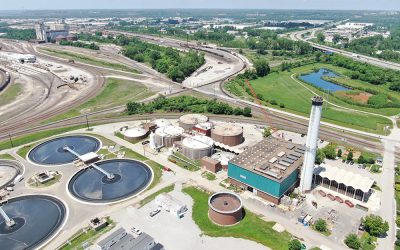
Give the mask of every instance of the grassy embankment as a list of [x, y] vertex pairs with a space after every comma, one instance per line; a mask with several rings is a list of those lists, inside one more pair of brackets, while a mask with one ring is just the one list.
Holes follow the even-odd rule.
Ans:
[[12, 155], [8, 154], [0, 154], [0, 159], [5, 160], [15, 160], [15, 159]]
[[192, 217], [201, 230], [203, 234], [213, 237], [230, 237], [241, 238], [257, 242], [275, 250], [288, 250], [288, 243], [292, 237], [289, 233], [285, 232], [281, 233], [276, 232], [272, 228], [276, 222], [269, 222], [265, 221], [255, 214], [251, 212], [247, 211], [243, 220], [236, 225], [228, 227], [222, 227], [212, 223], [208, 217], [208, 200], [209, 194], [205, 192], [201, 191], [194, 187], [187, 187], [182, 190], [187, 194], [190, 195], [194, 201]]
[[17, 96], [21, 94], [22, 90], [22, 88], [20, 84], [18, 83], [12, 83], [1, 93], [0, 94], [0, 106], [2, 106], [12, 102], [17, 98]]
[[44, 48], [43, 49], [39, 49], [40, 51], [41, 52], [69, 60], [73, 60], [77, 62], [81, 62], [87, 64], [103, 67], [110, 68], [115, 70], [119, 70], [128, 72], [133, 73], [141, 73], [136, 69], [119, 63], [115, 63], [104, 60], [98, 59], [93, 57], [78, 53], [73, 52], [69, 52], [56, 49], [52, 49]]
[[[294, 74], [298, 75], [312, 71], [315, 68], [329, 68], [339, 73], [343, 73], [343, 69], [324, 64], [314, 64], [293, 69], [291, 72], [274, 72], [265, 77], [251, 81], [252, 86], [257, 93], [262, 95], [265, 100], [275, 100], [278, 105], [273, 105], [265, 103], [269, 106], [287, 111], [304, 116], [309, 116], [311, 105], [310, 99], [313, 95], [310, 91], [303, 87], [297, 82], [290, 77]], [[385, 118], [368, 114], [364, 114], [335, 107], [331, 105], [325, 105], [322, 115], [323, 120], [332, 123], [369, 132], [378, 133], [382, 134], [384, 126], [392, 124], [390, 120]], [[330, 94], [329, 99], [330, 102], [349, 108], [366, 111], [379, 114], [390, 115], [398, 113], [398, 109], [389, 108], [379, 109], [368, 108], [349, 104], [331, 95]], [[252, 100], [253, 98], [237, 83], [231, 82], [226, 85], [227, 90], [240, 97]], [[321, 91], [309, 85], [306, 85], [311, 89], [317, 93], [323, 95]], [[283, 104], [284, 108], [280, 107], [279, 104]], [[356, 82], [348, 80], [350, 83]], [[372, 84], [365, 83], [367, 86]]]
[[106, 81], [104, 89], [95, 97], [91, 99], [85, 103], [77, 107], [72, 109], [67, 112], [56, 116], [42, 123], [47, 123], [56, 121], [81, 115], [87, 113], [98, 111], [117, 106], [123, 105], [130, 101], [139, 101], [149, 97], [153, 95], [154, 93], [150, 91], [147, 87], [142, 84], [133, 81], [110, 78]]

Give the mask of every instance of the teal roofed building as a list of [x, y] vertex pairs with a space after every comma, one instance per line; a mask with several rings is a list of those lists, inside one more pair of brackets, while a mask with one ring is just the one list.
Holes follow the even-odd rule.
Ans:
[[304, 146], [296, 144], [272, 137], [268, 137], [259, 143], [243, 152], [230, 161], [228, 165], [228, 176], [231, 184], [239, 188], [247, 190], [273, 203], [278, 204], [283, 196], [294, 189], [298, 183], [300, 170], [303, 164], [303, 159], [305, 150]]

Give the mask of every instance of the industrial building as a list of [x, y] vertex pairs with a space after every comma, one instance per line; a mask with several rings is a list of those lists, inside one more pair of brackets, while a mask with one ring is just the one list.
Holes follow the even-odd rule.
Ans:
[[211, 130], [213, 126], [213, 124], [209, 122], [204, 122], [206, 123], [200, 123], [195, 125], [193, 129], [195, 131], [200, 134], [207, 136], [211, 136]]
[[234, 225], [238, 223], [242, 220], [244, 215], [243, 211], [242, 202], [241, 198], [237, 195], [233, 193], [229, 192], [220, 192], [214, 194], [210, 196], [208, 201], [209, 209], [209, 216], [210, 220], [219, 225], [228, 226]]
[[57, 37], [63, 37], [67, 38], [69, 35], [69, 28], [67, 24], [66, 24], [64, 20], [61, 20], [54, 23], [50, 23], [47, 27], [44, 22], [39, 22], [35, 24], [36, 38], [39, 41], [51, 42], [56, 40]]
[[9, 52], [0, 52], [0, 60], [4, 60], [9, 62], [9, 61], [21, 63], [35, 63], [36, 61], [36, 56], [31, 54], [25, 54]]
[[218, 172], [222, 170], [222, 166], [220, 162], [216, 160], [211, 158], [211, 157], [206, 156], [202, 158], [201, 159], [201, 167], [202, 167], [211, 172], [214, 173]]
[[278, 204], [281, 198], [286, 194], [295, 188], [298, 182], [300, 169], [303, 163], [304, 154], [306, 149], [304, 146], [285, 141], [285, 140], [275, 138], [270, 136], [254, 146], [249, 148], [229, 162], [228, 167], [228, 176], [231, 184], [238, 187], [252, 192], [256, 195], [261, 197], [273, 203]]
[[162, 193], [155, 198], [155, 204], [160, 207], [174, 215], [180, 218], [185, 214], [187, 210], [187, 206], [180, 201], [176, 199], [170, 195], [165, 193]]
[[236, 154], [228, 152], [222, 151], [215, 153], [210, 157], [213, 159], [219, 162], [220, 162], [221, 165], [223, 170], [228, 170], [228, 165], [229, 161], [236, 157]]
[[196, 160], [203, 158], [205, 156], [210, 156], [214, 153], [213, 152], [214, 141], [210, 138], [206, 136], [200, 135], [197, 135], [183, 139], [182, 144], [182, 154], [191, 159]]
[[180, 127], [171, 125], [161, 127], [157, 128], [154, 134], [154, 137], [151, 136], [151, 139], [154, 138], [154, 143], [156, 148], [161, 147], [172, 147], [175, 142], [180, 141], [182, 136], [184, 132], [184, 129]]
[[153, 238], [146, 233], [142, 233], [135, 238], [133, 235], [127, 233], [125, 229], [119, 228], [102, 240], [97, 243], [97, 249], [102, 250], [148, 250], [163, 249], [163, 247], [160, 247], [159, 244], [156, 244]]
[[181, 116], [179, 119], [179, 126], [183, 128], [186, 131], [192, 130], [195, 126], [195, 125], [207, 122], [209, 120], [207, 116], [200, 114], [188, 114]]
[[218, 123], [212, 128], [211, 133], [211, 138], [215, 141], [223, 144], [229, 146], [236, 146], [242, 143], [244, 139], [243, 136], [243, 128], [240, 126], [235, 124], [229, 123]]
[[336, 167], [328, 166], [319, 166], [314, 169], [313, 176], [313, 181], [314, 185], [319, 185], [326, 188], [338, 193], [363, 202], [366, 203], [371, 194], [371, 189], [375, 181], [373, 179], [356, 174]]

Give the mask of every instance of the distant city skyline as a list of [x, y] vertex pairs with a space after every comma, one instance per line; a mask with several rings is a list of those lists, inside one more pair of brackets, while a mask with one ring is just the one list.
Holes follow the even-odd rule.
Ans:
[[208, 8], [229, 9], [313, 9], [336, 10], [400, 10], [400, 0], [336, 0], [332, 1], [322, 0], [250, 0], [246, 1], [240, 0], [198, 0], [194, 1], [186, 0], [135, 0], [131, 1], [121, 0], [71, 0], [67, 1], [63, 0], [20, 0], [16, 1], [4, 1], [0, 6], [0, 10], [32, 10], [55, 9], [164, 9]]

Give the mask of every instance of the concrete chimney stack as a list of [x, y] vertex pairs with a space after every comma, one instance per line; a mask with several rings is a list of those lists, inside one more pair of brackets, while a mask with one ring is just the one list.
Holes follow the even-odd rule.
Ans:
[[310, 117], [308, 130], [306, 144], [306, 149], [304, 157], [304, 161], [303, 166], [301, 171], [300, 184], [299, 190], [303, 193], [311, 190], [312, 184], [313, 174], [318, 142], [320, 123], [323, 105], [323, 98], [319, 96], [312, 97], [312, 107]]

